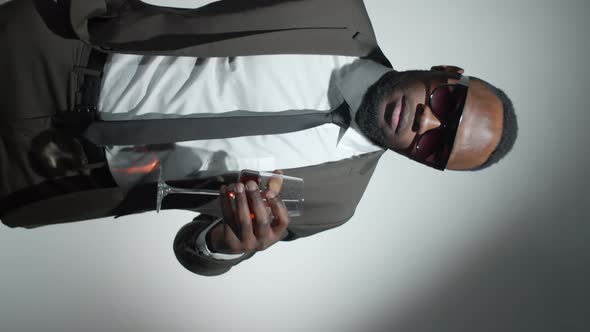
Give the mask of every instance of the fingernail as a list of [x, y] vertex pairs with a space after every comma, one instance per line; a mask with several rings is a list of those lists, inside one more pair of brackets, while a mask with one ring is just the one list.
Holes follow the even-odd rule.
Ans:
[[237, 183], [235, 186], [235, 191], [238, 193], [243, 193], [244, 191], [244, 185], [241, 183]]
[[246, 189], [249, 191], [255, 191], [257, 188], [256, 183], [252, 181], [248, 181], [246, 184]]
[[270, 190], [265, 193], [267, 194], [265, 194], [268, 199], [274, 199], [277, 195], [277, 193], [271, 190]]

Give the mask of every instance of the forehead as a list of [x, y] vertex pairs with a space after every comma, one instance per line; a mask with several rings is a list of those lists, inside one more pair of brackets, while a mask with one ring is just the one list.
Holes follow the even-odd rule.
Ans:
[[481, 165], [487, 160], [498, 144], [501, 138], [503, 123], [503, 106], [501, 101], [480, 81], [472, 78], [464, 108], [463, 117], [459, 126], [453, 149], [448, 164], [446, 168], [460, 170], [473, 168]]

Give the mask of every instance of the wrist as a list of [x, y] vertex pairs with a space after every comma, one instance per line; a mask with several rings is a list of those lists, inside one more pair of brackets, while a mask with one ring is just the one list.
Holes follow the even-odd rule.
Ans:
[[244, 254], [231, 255], [233, 254], [223, 254], [220, 250], [224, 245], [223, 241], [224, 239], [224, 226], [221, 218], [212, 223], [204, 230], [200, 233], [195, 242], [197, 251], [201, 255], [219, 260], [231, 260], [240, 258]]

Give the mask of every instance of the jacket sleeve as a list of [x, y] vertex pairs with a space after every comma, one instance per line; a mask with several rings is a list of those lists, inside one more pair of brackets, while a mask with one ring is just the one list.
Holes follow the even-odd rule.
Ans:
[[[47, 25], [64, 38], [77, 39], [105, 51], [115, 50], [119, 52], [133, 51], [145, 53], [180, 49], [191, 46], [210, 43], [219, 40], [229, 39], [274, 30], [265, 24], [266, 12], [260, 9], [277, 6], [283, 3], [293, 3], [293, 0], [260, 0], [254, 1], [232, 0], [216, 1], [202, 7], [192, 9], [186, 8], [177, 8], [153, 5], [137, 0], [60, 0], [56, 2], [45, 0], [33, 0], [37, 8]], [[243, 18], [246, 13], [252, 16], [245, 26]]]
[[[33, 0], [37, 10], [48, 26], [57, 34], [68, 39], [78, 39], [86, 43], [105, 47], [109, 44], [114, 43], [137, 42], [139, 35], [146, 40], [168, 33], [170, 21], [189, 21], [194, 25], [194, 18], [199, 15], [197, 9], [187, 9], [171, 8], [152, 5], [138, 0], [61, 0], [57, 1], [39, 0]], [[167, 27], [161, 27], [164, 23]]]
[[[334, 54], [372, 57], [375, 52], [380, 53], [363, 0], [221, 0], [193, 9], [158, 6], [135, 0], [32, 0], [49, 28], [62, 37], [80, 40], [100, 51], [107, 52], [139, 54], [211, 57], [286, 53], [291, 54]], [[377, 59], [390, 67], [387, 59]]]
[[255, 253], [248, 253], [236, 259], [228, 260], [220, 260], [202, 255], [197, 249], [196, 241], [199, 234], [203, 231], [213, 222], [218, 218], [205, 215], [199, 215], [191, 222], [182, 227], [177, 234], [173, 245], [175, 254], [178, 260], [185, 268], [194, 273], [205, 276], [213, 276], [220, 275], [228, 271], [234, 266], [252, 257]]

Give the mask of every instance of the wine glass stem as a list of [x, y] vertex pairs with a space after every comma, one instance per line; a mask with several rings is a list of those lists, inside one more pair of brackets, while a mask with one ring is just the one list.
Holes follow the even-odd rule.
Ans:
[[[165, 195], [172, 194], [182, 194], [203, 195], [218, 196], [220, 195], [218, 191], [212, 190], [203, 189], [197, 190], [180, 188], [168, 186]], [[283, 202], [293, 202], [297, 203], [301, 201], [300, 200], [294, 199], [283, 199]], [[266, 201], [265, 197], [263, 200]]]
[[187, 189], [172, 187], [168, 187], [168, 194], [187, 194], [200, 195], [204, 195], [219, 196], [219, 192], [214, 190], [201, 189], [199, 190]]

